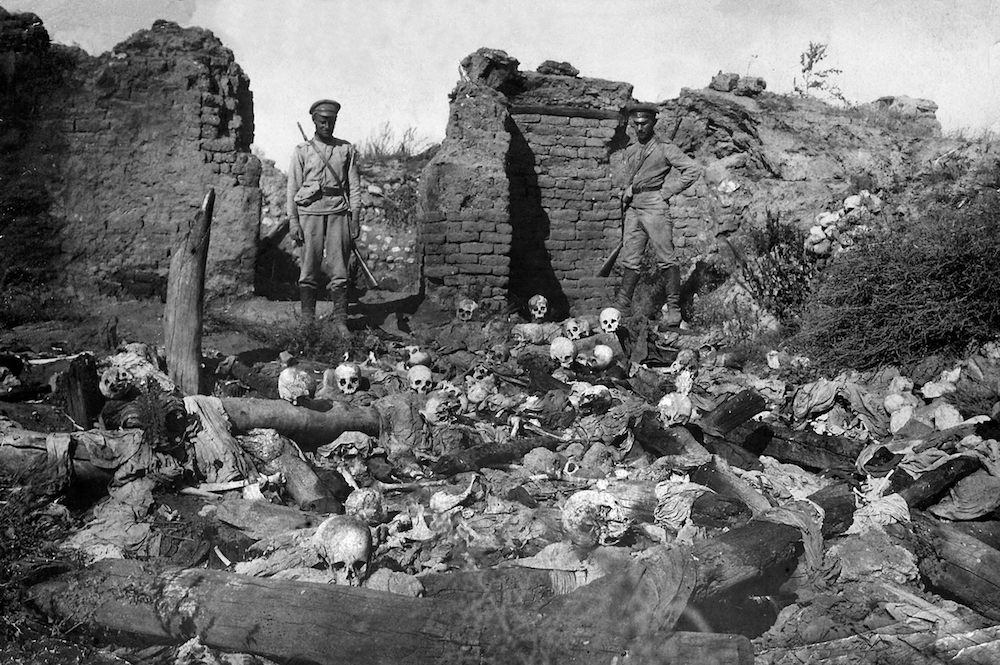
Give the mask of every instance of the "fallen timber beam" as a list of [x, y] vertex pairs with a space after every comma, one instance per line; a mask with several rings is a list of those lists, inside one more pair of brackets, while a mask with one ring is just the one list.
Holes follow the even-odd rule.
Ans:
[[323, 412], [297, 407], [285, 401], [250, 398], [221, 398], [222, 405], [235, 430], [245, 432], [257, 428], [270, 428], [298, 443], [304, 450], [311, 451], [334, 440], [347, 431], [356, 431], [375, 436], [380, 433], [380, 415], [375, 408], [338, 405], [328, 411]]
[[954, 525], [934, 519], [922, 513], [916, 512], [912, 516], [914, 533], [920, 546], [917, 551], [920, 556], [919, 569], [936, 588], [944, 591], [977, 612], [995, 621], [1000, 621], [1000, 551]]
[[[167, 569], [128, 560], [105, 561], [32, 587], [32, 600], [45, 612], [158, 641], [182, 642], [196, 635], [208, 646], [262, 655], [285, 662], [378, 664], [395, 663], [429, 664], [458, 653], [468, 654], [474, 662], [504, 662], [516, 653], [546, 654], [555, 662], [605, 664], [639, 647], [649, 652], [660, 652], [687, 601], [692, 582], [689, 557], [677, 550], [659, 553], [657, 559], [634, 564], [621, 575], [603, 579], [551, 600], [537, 611], [515, 606], [499, 606], [489, 597], [480, 597], [477, 604], [436, 598], [415, 598], [358, 588], [251, 577], [204, 569]], [[718, 646], [732, 652], [732, 638], [724, 638]], [[745, 659], [726, 662], [750, 663]]]

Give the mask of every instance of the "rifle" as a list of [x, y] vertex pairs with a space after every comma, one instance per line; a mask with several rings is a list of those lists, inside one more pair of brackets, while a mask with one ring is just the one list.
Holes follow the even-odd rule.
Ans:
[[605, 261], [597, 274], [600, 277], [609, 277], [613, 269], [617, 259], [623, 247], [623, 241], [620, 241], [614, 250]]
[[[378, 289], [379, 283], [361, 255], [352, 237], [351, 246], [352, 252], [371, 288]], [[331, 164], [323, 153], [319, 151], [306, 134], [300, 123], [296, 122], [297, 125], [304, 140], [309, 143], [312, 148], [321, 159], [330, 173], [339, 184], [339, 179]]]

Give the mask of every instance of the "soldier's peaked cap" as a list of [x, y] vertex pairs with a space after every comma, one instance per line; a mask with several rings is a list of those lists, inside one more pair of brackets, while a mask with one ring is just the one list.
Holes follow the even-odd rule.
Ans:
[[316, 114], [326, 116], [336, 116], [338, 113], [341, 107], [340, 103], [329, 99], [322, 99], [315, 102], [309, 108], [310, 115]]
[[635, 114], [646, 113], [656, 116], [658, 112], [658, 108], [655, 104], [647, 103], [634, 103], [628, 106], [628, 111], [629, 115]]

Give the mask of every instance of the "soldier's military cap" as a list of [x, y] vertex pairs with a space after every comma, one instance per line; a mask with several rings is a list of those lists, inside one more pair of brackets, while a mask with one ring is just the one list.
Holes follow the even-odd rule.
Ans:
[[655, 104], [645, 103], [633, 103], [628, 108], [629, 115], [638, 114], [646, 114], [657, 115], [658, 109]]
[[342, 106], [336, 101], [327, 99], [323, 99], [313, 103], [309, 109], [310, 115], [317, 114], [323, 116], [336, 116]]

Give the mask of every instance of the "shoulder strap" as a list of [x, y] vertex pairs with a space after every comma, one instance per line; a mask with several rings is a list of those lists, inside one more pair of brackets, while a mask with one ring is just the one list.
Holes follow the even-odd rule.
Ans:
[[343, 183], [338, 174], [334, 170], [331, 164], [325, 155], [317, 148], [312, 139], [309, 139], [308, 143], [322, 160], [328, 172], [333, 178], [337, 188], [343, 190]]
[[628, 180], [628, 184], [626, 185], [626, 189], [633, 184], [634, 180], [642, 166], [652, 151], [652, 149], [647, 149], [656, 141], [654, 136], [647, 144], [643, 145], [640, 151], [641, 156], [631, 174]]

